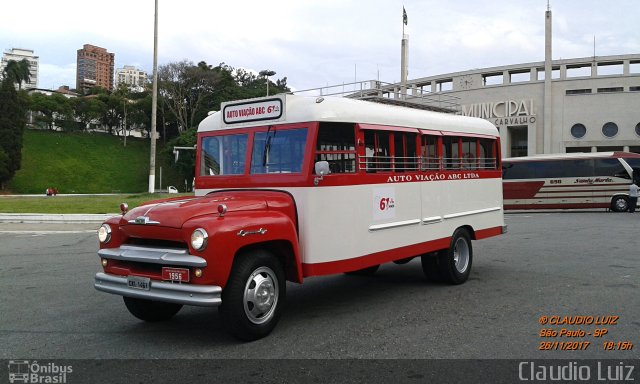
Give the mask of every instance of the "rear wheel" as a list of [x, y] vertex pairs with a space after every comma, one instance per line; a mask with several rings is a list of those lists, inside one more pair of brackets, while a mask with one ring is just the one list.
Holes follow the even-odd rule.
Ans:
[[135, 298], [127, 297], [123, 297], [125, 305], [131, 314], [140, 319], [149, 322], [156, 322], [168, 320], [174, 316], [183, 306], [180, 304], [168, 303]]
[[628, 200], [625, 196], [615, 196], [612, 200], [611, 205], [611, 209], [616, 212], [623, 212], [627, 211], [629, 207]]
[[[471, 270], [473, 255], [472, 245], [469, 233], [464, 228], [458, 228], [452, 236], [449, 248], [438, 252], [436, 257], [438, 261], [430, 261], [437, 265], [437, 269], [439, 273], [439, 278], [446, 282], [453, 284], [462, 284], [468, 279]], [[423, 264], [423, 269], [425, 268], [425, 264]]]
[[245, 341], [253, 341], [268, 335], [276, 325], [280, 317], [286, 296], [286, 284], [282, 264], [270, 253], [263, 250], [258, 250], [238, 256], [232, 269], [230, 277], [222, 294], [222, 304], [220, 309], [225, 325], [236, 338]]

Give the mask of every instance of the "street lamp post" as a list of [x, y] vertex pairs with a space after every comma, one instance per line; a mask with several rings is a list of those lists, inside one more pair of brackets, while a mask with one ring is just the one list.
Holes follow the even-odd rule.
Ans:
[[265, 76], [267, 88], [267, 96], [269, 96], [269, 77], [275, 75], [276, 73], [275, 71], [269, 70], [263, 70], [259, 72], [260, 77], [261, 76]]
[[155, 0], [154, 27], [154, 46], [153, 69], [152, 103], [151, 128], [150, 139], [151, 143], [150, 152], [150, 160], [149, 183], [148, 189], [149, 193], [155, 193], [155, 177], [156, 143], [156, 129], [157, 99], [157, 90], [158, 86], [157, 71], [157, 62], [158, 18], [158, 0]]

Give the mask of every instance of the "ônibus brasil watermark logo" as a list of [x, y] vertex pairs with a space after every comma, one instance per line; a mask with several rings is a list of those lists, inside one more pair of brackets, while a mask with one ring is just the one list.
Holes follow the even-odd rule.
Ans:
[[60, 384], [67, 383], [68, 376], [73, 370], [71, 365], [60, 365], [52, 362], [40, 363], [36, 361], [20, 360], [9, 360], [8, 367], [9, 383], [45, 383]]

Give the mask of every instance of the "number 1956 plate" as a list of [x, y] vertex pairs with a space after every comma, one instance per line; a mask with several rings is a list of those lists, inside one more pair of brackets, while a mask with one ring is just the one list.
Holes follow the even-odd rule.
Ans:
[[164, 280], [167, 280], [181, 282], [189, 282], [190, 278], [189, 269], [183, 268], [178, 268], [162, 267], [162, 276]]
[[150, 278], [141, 277], [135, 276], [128, 276], [127, 278], [128, 286], [129, 288], [145, 290], [149, 290], [150, 288]]

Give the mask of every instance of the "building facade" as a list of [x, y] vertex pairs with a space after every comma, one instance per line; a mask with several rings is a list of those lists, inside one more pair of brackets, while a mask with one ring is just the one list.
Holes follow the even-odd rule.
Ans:
[[115, 86], [117, 89], [120, 84], [125, 84], [131, 91], [136, 92], [143, 92], [148, 81], [148, 76], [146, 72], [135, 68], [136, 67], [126, 65], [122, 68], [118, 68], [115, 73]]
[[[408, 98], [414, 95], [428, 95], [428, 100], [445, 96], [459, 104], [458, 113], [489, 120], [500, 129], [503, 157], [513, 157], [549, 153], [588, 152], [622, 150], [640, 153], [640, 58], [640, 54], [615, 56], [604, 56], [551, 61], [550, 97], [545, 99], [545, 62], [539, 62], [488, 68], [412, 80], [407, 83]], [[550, 115], [545, 119], [545, 112]]]
[[381, 98], [400, 99], [434, 107], [488, 120], [498, 127], [500, 132], [503, 157], [515, 157], [540, 154], [611, 151], [627, 151], [640, 153], [640, 63], [640, 54], [608, 56], [595, 56], [583, 58], [552, 60], [551, 11], [549, 7], [545, 13], [545, 61], [485, 68], [421, 78], [384, 86], [377, 84], [364, 93]]
[[11, 60], [18, 62], [25, 59], [29, 62], [30, 78], [28, 82], [23, 82], [22, 87], [24, 89], [33, 89], [38, 87], [39, 57], [35, 55], [33, 50], [17, 48], [6, 49], [0, 63], [0, 73], [2, 73], [8, 62]]
[[109, 53], [106, 49], [88, 44], [84, 44], [82, 49], [77, 50], [76, 89], [82, 94], [86, 94], [92, 88], [98, 86], [113, 91], [115, 53]]

